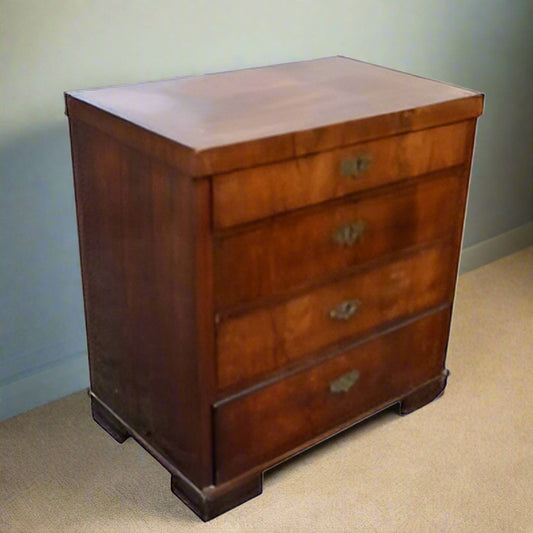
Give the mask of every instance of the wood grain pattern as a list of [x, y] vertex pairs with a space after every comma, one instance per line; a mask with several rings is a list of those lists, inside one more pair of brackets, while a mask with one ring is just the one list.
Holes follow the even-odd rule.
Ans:
[[304, 61], [253, 69], [122, 86], [71, 92], [74, 97], [108, 111], [137, 125], [199, 151], [204, 149], [313, 129], [328, 125], [427, 106], [437, 103], [463, 99], [478, 95], [476, 92], [342, 57], [332, 57], [309, 61]]
[[[350, 197], [341, 202], [324, 204], [314, 209], [307, 209], [286, 215], [278, 216], [258, 224], [215, 239], [215, 301], [217, 311], [221, 314], [237, 305], [282, 294], [288, 290], [307, 286], [369, 260], [448, 235], [456, 231], [458, 222], [458, 208], [464, 200], [463, 170], [448, 171], [375, 194]], [[341, 226], [360, 221], [364, 226], [361, 237], [351, 245], [341, 245], [332, 238]]]
[[[214, 224], [216, 228], [223, 228], [270, 216], [284, 211], [314, 204], [359, 191], [464, 163], [464, 148], [468, 132], [468, 122], [401, 135], [360, 144], [311, 156], [216, 176], [213, 183]], [[369, 169], [354, 178], [341, 175], [341, 160], [359, 155], [368, 155], [371, 159]]]
[[140, 434], [151, 439], [155, 447], [190, 478], [199, 484], [209, 483], [210, 452], [206, 454], [206, 426], [198, 423], [203, 403], [199, 388], [197, 323], [195, 314], [196, 302], [197, 213], [192, 180], [178, 174], [171, 168], [122, 145], [95, 129], [71, 118], [74, 170], [78, 210], [82, 268], [91, 382], [91, 388], [100, 399]]
[[[440, 374], [443, 368], [449, 316], [448, 309], [379, 337], [311, 369], [293, 375], [241, 398], [221, 404], [215, 408], [216, 463], [217, 483], [255, 469], [261, 470], [276, 462], [290, 450], [302, 448], [302, 444], [330, 432], [347, 421], [355, 421], [397, 401], [402, 395]], [[357, 369], [361, 377], [347, 393], [332, 394], [329, 389], [330, 383], [344, 374]]]
[[[446, 243], [402, 258], [316, 289], [276, 305], [263, 308], [220, 322], [217, 332], [217, 363], [218, 385], [221, 389], [252, 379], [259, 379], [269, 372], [282, 367], [290, 362], [345, 339], [359, 335], [371, 329], [404, 316], [415, 314], [452, 300], [453, 281], [448, 274], [456, 257], [455, 249]], [[341, 302], [348, 300], [359, 300], [362, 306], [350, 319], [337, 321], [330, 318], [329, 312]]]
[[[277, 161], [348, 144], [471, 118], [482, 114], [483, 96], [477, 92], [342, 57], [331, 57], [267, 67], [139, 84], [69, 92], [70, 107], [82, 104], [86, 122], [96, 113], [100, 115], [98, 127], [127, 143], [136, 143], [139, 136], [148, 138], [144, 151], [153, 150], [177, 165], [180, 171], [192, 176], [203, 176]], [[173, 156], [168, 143], [173, 144], [180, 157]]]

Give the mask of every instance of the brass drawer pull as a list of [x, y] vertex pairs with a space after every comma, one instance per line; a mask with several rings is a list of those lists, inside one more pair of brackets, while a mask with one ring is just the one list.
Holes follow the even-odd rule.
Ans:
[[333, 241], [342, 246], [351, 246], [360, 239], [366, 227], [366, 223], [362, 220], [357, 220], [357, 221], [345, 224], [336, 229], [333, 235]]
[[348, 300], [340, 303], [333, 309], [329, 313], [330, 318], [341, 321], [343, 320], [347, 320], [353, 316], [358, 311], [361, 306], [361, 302], [358, 300]]
[[345, 374], [344, 374], [330, 383], [329, 390], [333, 394], [347, 393], [355, 384], [361, 375], [358, 370], [353, 370]]
[[365, 172], [369, 169], [371, 161], [370, 155], [366, 154], [361, 154], [354, 157], [348, 158], [341, 161], [341, 175], [349, 177], [356, 177]]

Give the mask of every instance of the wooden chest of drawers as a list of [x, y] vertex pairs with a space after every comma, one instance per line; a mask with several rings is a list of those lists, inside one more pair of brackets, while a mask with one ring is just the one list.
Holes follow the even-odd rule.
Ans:
[[456, 277], [476, 121], [482, 111], [483, 97], [479, 93], [340, 57], [145, 84], [66, 93], [66, 105], [70, 125], [90, 366], [92, 410], [95, 420], [119, 441], [132, 436], [171, 472], [171, 489], [205, 521], [262, 492], [262, 471], [388, 406], [398, 404], [401, 413], [407, 413], [437, 398], [446, 384], [445, 356]]

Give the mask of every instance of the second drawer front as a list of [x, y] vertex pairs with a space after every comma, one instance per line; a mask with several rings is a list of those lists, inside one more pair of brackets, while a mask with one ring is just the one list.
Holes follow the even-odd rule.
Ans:
[[358, 200], [348, 200], [336, 205], [330, 205], [276, 218], [245, 231], [217, 238], [215, 246], [215, 302], [217, 310], [223, 310], [234, 305], [272, 296], [323, 278], [356, 264], [418, 244], [442, 237], [454, 231], [459, 220], [458, 210], [463, 204], [463, 179], [459, 173], [445, 172], [440, 175], [380, 195]]
[[255, 468], [262, 469], [316, 438], [344, 423], [356, 420], [398, 399], [425, 382], [439, 375], [443, 368], [449, 320], [449, 308], [363, 344], [358, 347], [308, 370], [296, 374], [245, 396], [215, 407], [215, 439], [217, 482], [225, 481]]
[[354, 337], [374, 328], [405, 316], [415, 314], [451, 300], [453, 295], [455, 252], [453, 246], [444, 244], [417, 253], [311, 291], [279, 304], [253, 311], [243, 315], [227, 319], [219, 324], [217, 332], [217, 369], [218, 385], [220, 389], [258, 378], [293, 361], [344, 339]]

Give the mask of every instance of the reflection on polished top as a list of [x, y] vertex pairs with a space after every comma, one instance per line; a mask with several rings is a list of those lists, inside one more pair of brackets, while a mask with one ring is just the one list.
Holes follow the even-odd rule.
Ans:
[[291, 63], [267, 67], [98, 89], [68, 92], [75, 98], [84, 101], [153, 132], [196, 150], [200, 150], [228, 145], [372, 117], [402, 112], [447, 101], [477, 96], [477, 92], [343, 57], [330, 57], [321, 59]]

